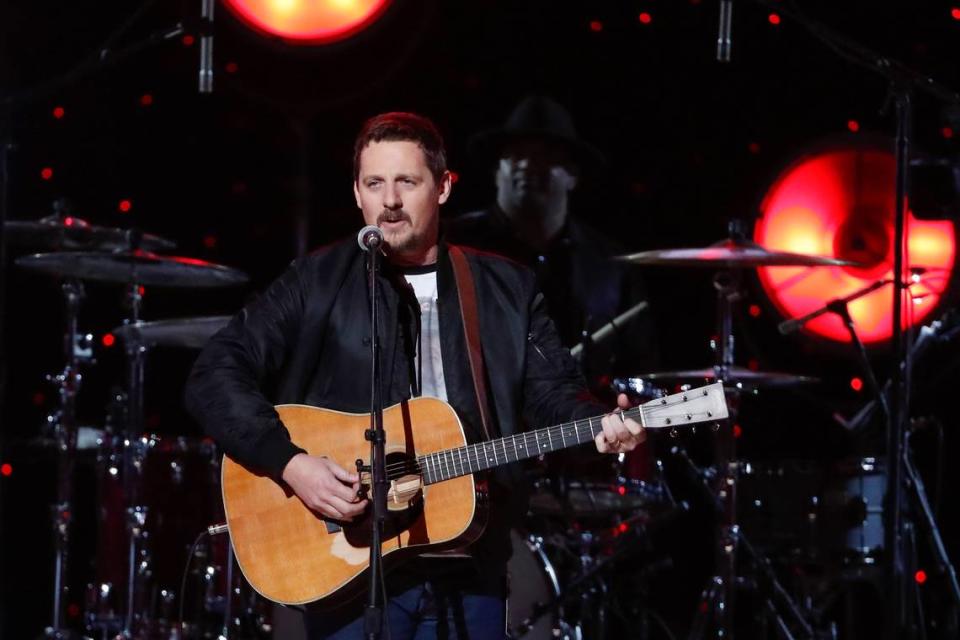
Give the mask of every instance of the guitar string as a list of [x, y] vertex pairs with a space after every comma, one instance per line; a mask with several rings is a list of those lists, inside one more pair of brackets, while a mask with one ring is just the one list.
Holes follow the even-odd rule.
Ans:
[[[413, 460], [405, 460], [399, 463], [393, 463], [387, 466], [388, 474], [401, 473], [387, 478], [391, 479], [402, 476], [404, 471], [423, 472], [424, 468], [423, 463], [430, 456], [434, 465], [453, 466], [455, 473], [458, 461], [461, 469], [464, 468], [463, 453], [467, 453], [466, 458], [471, 467], [480, 463], [480, 449], [489, 444], [493, 449], [499, 441], [504, 451], [504, 459], [508, 459], [507, 442], [512, 441], [510, 447], [516, 460], [519, 460], [519, 451], [517, 447], [516, 436], [513, 436], [443, 451], [423, 455]], [[542, 450], [539, 441], [541, 435], [547, 438], [552, 451], [552, 440], [558, 435], [565, 442], [565, 430], [572, 431], [571, 437], [576, 436], [579, 441], [581, 427], [586, 425], [593, 434], [593, 420], [602, 419], [603, 415], [593, 417], [521, 434], [525, 450], [532, 438], [538, 450]], [[623, 411], [624, 415], [631, 418], [641, 413], [649, 415], [663, 412], [687, 401], [685, 398], [679, 401], [637, 406]], [[709, 416], [709, 412], [697, 411], [686, 415], [699, 415], [705, 413]], [[441, 459], [441, 454], [447, 455], [448, 460]], [[449, 475], [449, 471], [442, 472], [438, 475]]]

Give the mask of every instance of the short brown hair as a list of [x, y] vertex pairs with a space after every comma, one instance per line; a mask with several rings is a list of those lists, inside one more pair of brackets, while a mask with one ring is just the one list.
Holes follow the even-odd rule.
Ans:
[[389, 112], [372, 117], [365, 122], [355, 140], [353, 168], [355, 182], [359, 179], [360, 156], [363, 149], [373, 142], [390, 141], [409, 141], [417, 143], [423, 151], [429, 168], [436, 182], [440, 181], [447, 168], [446, 153], [443, 138], [432, 121], [425, 117], [414, 113], [404, 112]]

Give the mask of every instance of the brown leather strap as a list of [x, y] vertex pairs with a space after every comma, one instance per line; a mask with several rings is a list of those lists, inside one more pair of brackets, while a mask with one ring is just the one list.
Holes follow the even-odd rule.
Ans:
[[457, 287], [461, 315], [463, 323], [469, 361], [482, 425], [485, 436], [489, 440], [491, 436], [489, 412], [485, 370], [481, 345], [475, 288], [469, 264], [463, 251], [459, 247], [450, 245], [448, 250], [452, 264]]

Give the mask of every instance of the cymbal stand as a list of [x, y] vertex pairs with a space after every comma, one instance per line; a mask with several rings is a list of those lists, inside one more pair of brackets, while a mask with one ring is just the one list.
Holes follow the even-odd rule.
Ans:
[[[705, 638], [711, 619], [715, 638], [734, 638], [735, 590], [741, 583], [736, 564], [738, 546], [743, 546], [764, 578], [772, 576], [765, 558], [759, 555], [744, 538], [737, 521], [736, 498], [739, 467], [736, 456], [736, 435], [734, 431], [741, 390], [739, 385], [727, 390], [727, 401], [730, 411], [730, 418], [717, 432], [715, 486], [712, 490], [719, 523], [716, 539], [715, 561], [716, 569], [701, 597], [699, 609], [690, 634], [690, 638]], [[718, 333], [712, 345], [717, 357], [715, 372], [717, 380], [726, 381], [734, 364], [735, 337], [733, 331], [733, 307], [741, 298], [742, 270], [732, 268], [715, 274], [713, 283], [717, 293], [718, 311], [717, 323]], [[745, 236], [742, 221], [734, 220], [729, 223], [729, 233], [732, 240], [743, 241]], [[791, 612], [800, 610], [783, 589], [778, 588], [776, 595], [787, 600]], [[785, 627], [774, 609], [779, 632], [783, 633]], [[791, 637], [788, 633], [782, 637]]]
[[65, 368], [57, 375], [47, 377], [58, 387], [59, 407], [47, 417], [48, 426], [52, 427], [57, 454], [57, 493], [56, 502], [51, 508], [54, 539], [55, 564], [52, 621], [50, 626], [45, 629], [44, 636], [50, 638], [75, 638], [76, 634], [64, 628], [65, 599], [68, 594], [68, 552], [72, 511], [72, 492], [77, 436], [76, 399], [81, 383], [80, 364], [92, 361], [92, 335], [78, 333], [79, 307], [84, 296], [83, 285], [78, 279], [66, 279], [62, 285], [65, 303], [65, 321], [64, 349], [66, 360]]
[[[126, 416], [123, 443], [123, 485], [127, 519], [128, 553], [126, 608], [123, 619], [123, 626], [118, 638], [133, 638], [135, 625], [142, 620], [144, 613], [136, 614], [144, 591], [144, 579], [149, 569], [149, 561], [147, 551], [144, 547], [146, 536], [147, 507], [142, 504], [141, 488], [143, 467], [148, 443], [143, 436], [144, 428], [143, 419], [144, 371], [147, 348], [137, 330], [126, 333], [124, 341], [127, 363]], [[139, 322], [143, 295], [141, 286], [135, 282], [128, 285], [127, 298], [130, 316], [123, 323], [129, 326], [136, 326]]]
[[[708, 620], [713, 619], [717, 638], [732, 638], [737, 578], [736, 567], [737, 544], [739, 532], [736, 516], [736, 484], [738, 469], [736, 459], [733, 426], [736, 421], [739, 393], [729, 392], [730, 419], [717, 431], [715, 492], [719, 516], [715, 555], [716, 570], [702, 596], [698, 615], [691, 632], [691, 638], [705, 637]], [[712, 345], [717, 355], [716, 375], [718, 380], [725, 380], [734, 363], [734, 339], [732, 321], [733, 304], [740, 298], [740, 272], [735, 270], [717, 272], [713, 283], [717, 292], [718, 308], [718, 333]], [[731, 235], [736, 235], [736, 224], [731, 222]]]

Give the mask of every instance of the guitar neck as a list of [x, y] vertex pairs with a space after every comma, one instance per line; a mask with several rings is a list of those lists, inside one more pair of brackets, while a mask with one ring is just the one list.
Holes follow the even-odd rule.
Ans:
[[[602, 431], [602, 415], [457, 448], [440, 451], [418, 457], [417, 461], [424, 483], [431, 484], [590, 442]], [[725, 419], [728, 413], [721, 382], [650, 401], [620, 413], [624, 419], [633, 418], [647, 429], [670, 428], [701, 422]]]
[[[602, 431], [601, 423], [602, 415], [470, 445], [436, 452], [417, 457], [425, 485], [440, 482], [548, 453], [590, 442]], [[624, 418], [638, 418], [643, 407], [638, 407], [623, 411]]]

